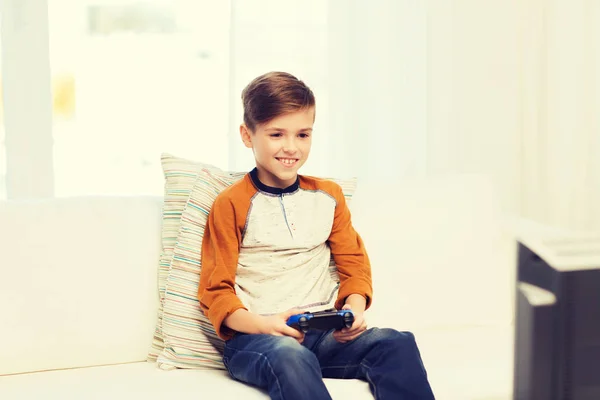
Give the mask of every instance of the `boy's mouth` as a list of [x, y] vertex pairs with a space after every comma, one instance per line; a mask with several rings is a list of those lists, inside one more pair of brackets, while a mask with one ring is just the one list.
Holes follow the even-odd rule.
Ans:
[[284, 158], [276, 157], [276, 158], [283, 166], [287, 167], [291, 167], [295, 165], [298, 161], [298, 159], [294, 158]]

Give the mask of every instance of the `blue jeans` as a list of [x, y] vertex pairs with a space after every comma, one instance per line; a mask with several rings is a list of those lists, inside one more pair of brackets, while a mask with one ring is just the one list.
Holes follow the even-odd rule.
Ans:
[[289, 337], [237, 333], [234, 337], [226, 342], [223, 359], [229, 373], [236, 380], [267, 390], [271, 399], [282, 400], [308, 399], [312, 400], [331, 399], [322, 378], [359, 379], [367, 381], [375, 399], [396, 400], [429, 400], [434, 399], [414, 336], [411, 332], [401, 332], [391, 329], [371, 328], [352, 341], [344, 344], [337, 342], [332, 335], [333, 331], [325, 332], [308, 332], [302, 344]]

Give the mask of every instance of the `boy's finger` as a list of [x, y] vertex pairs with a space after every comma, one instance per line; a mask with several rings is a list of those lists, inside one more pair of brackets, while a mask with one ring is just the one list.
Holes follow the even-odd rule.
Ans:
[[360, 336], [363, 332], [359, 332], [349, 335], [341, 335], [338, 337], [336, 339], [341, 342], [345, 343], [353, 340]]
[[361, 325], [357, 327], [347, 328], [343, 328], [343, 329], [339, 331], [341, 335], [346, 336], [351, 336], [360, 333], [364, 332], [366, 330], [366, 326]]
[[347, 332], [342, 332], [341, 330], [337, 336], [340, 337], [344, 337], [344, 338], [352, 336], [352, 335], [356, 333], [354, 332], [349, 331]]
[[338, 342], [340, 343], [344, 343], [347, 341], [342, 337], [334, 335], [334, 339]]
[[344, 328], [343, 327], [342, 332], [351, 333], [360, 330], [362, 326], [362, 324], [358, 325], [354, 325], [354, 324], [349, 328]]
[[299, 309], [295, 308], [294, 309], [290, 309], [284, 312], [283, 315], [286, 319], [294, 315], [300, 314], [303, 312]]
[[291, 327], [286, 325], [283, 329], [282, 332], [284, 334], [298, 339], [304, 336], [304, 334], [300, 331]]
[[336, 338], [344, 337], [346, 335], [341, 331], [337, 330], [333, 332], [333, 336]]

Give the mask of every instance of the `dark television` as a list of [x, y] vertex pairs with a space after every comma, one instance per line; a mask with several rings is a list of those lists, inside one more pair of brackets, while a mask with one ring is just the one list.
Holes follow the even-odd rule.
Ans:
[[515, 334], [514, 387], [514, 400], [600, 400], [600, 235], [561, 236], [556, 234], [546, 237], [539, 235], [525, 236], [518, 239]]

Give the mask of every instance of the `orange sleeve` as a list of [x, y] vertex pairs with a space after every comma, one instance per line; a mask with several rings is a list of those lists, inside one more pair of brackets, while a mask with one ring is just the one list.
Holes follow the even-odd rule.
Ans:
[[228, 316], [238, 309], [245, 308], [235, 293], [235, 279], [241, 241], [241, 229], [237, 223], [236, 210], [229, 196], [220, 195], [216, 199], [210, 211], [202, 242], [201, 257], [201, 269], [198, 296], [201, 309], [213, 325], [219, 337], [226, 340], [233, 336], [234, 332], [222, 323]]
[[352, 294], [359, 294], [366, 298], [366, 308], [370, 308], [372, 297], [372, 283], [370, 262], [363, 241], [352, 225], [350, 211], [345, 200], [341, 187], [336, 184], [332, 193], [336, 201], [336, 205], [332, 230], [328, 240], [334, 260], [338, 269], [340, 280], [340, 289], [335, 305], [336, 309], [341, 309], [345, 303], [346, 298]]

